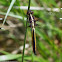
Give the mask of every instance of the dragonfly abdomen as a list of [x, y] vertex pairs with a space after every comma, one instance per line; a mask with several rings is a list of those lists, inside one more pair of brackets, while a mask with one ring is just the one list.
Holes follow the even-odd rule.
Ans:
[[36, 56], [36, 39], [35, 34], [35, 30], [33, 28], [32, 33], [32, 39], [33, 51]]

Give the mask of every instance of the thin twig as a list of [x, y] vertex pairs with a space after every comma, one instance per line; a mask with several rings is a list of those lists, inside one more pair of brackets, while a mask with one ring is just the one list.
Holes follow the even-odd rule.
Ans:
[[[25, 46], [26, 40], [27, 28], [27, 20], [26, 23], [26, 29], [25, 33], [24, 44], [23, 51], [22, 58], [22, 62], [24, 62], [24, 56]], [[28, 8], [28, 12], [30, 9], [30, 1], [32, 0], [29, 0]], [[28, 21], [28, 16], [27, 19]]]

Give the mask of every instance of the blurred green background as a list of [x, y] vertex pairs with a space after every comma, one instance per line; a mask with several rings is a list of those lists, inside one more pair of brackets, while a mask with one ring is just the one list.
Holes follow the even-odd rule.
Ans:
[[[36, 41], [37, 55], [35, 56], [32, 51], [32, 43], [31, 45], [32, 40], [31, 29], [32, 28], [28, 27], [27, 30], [26, 42], [25, 53], [24, 62], [62, 62], [62, 19], [59, 18], [62, 18], [62, 9], [61, 11], [62, 5], [62, 0], [31, 0], [31, 10], [32, 8], [33, 7], [35, 7], [34, 10], [32, 10], [34, 13], [33, 15], [37, 21], [36, 23], [39, 25], [35, 27], [36, 37]], [[3, 18], [5, 18], [5, 16], [8, 15], [6, 21], [4, 25], [2, 26], [3, 20], [0, 20], [0, 27], [3, 27], [5, 29], [0, 29], [0, 61], [12, 61], [21, 62], [22, 58], [23, 47], [24, 41], [25, 32], [26, 26], [27, 16], [26, 12], [27, 12], [26, 8], [23, 7], [29, 6], [28, 5], [28, 1], [30, 0], [4, 0], [0, 0], [0, 19]], [[41, 9], [37, 9], [36, 11], [36, 7], [38, 7]], [[11, 2], [13, 1], [14, 5], [12, 5]], [[6, 14], [8, 11], [10, 12], [8, 14]], [[10, 11], [9, 11], [9, 9], [12, 9]], [[12, 6], [12, 8], [11, 8], [11, 4]], [[50, 10], [47, 9], [50, 8]], [[29, 22], [28, 25], [29, 26]], [[59, 10], [56, 10], [57, 9]]]

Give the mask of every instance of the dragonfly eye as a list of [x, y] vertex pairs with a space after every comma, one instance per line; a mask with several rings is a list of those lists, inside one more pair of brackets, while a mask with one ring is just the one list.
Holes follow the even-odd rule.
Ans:
[[33, 14], [33, 11], [29, 10], [27, 13], [27, 15]]
[[30, 11], [27, 11], [27, 15], [30, 15]]
[[33, 14], [33, 11], [31, 11], [31, 14]]

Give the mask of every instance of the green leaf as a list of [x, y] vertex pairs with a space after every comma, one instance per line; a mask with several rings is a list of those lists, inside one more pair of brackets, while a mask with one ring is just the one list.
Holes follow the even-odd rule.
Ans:
[[3, 22], [3, 26], [5, 22], [8, 15], [10, 11], [13, 6], [13, 4], [14, 4], [16, 0], [12, 0], [12, 1], [9, 7], [5, 17]]
[[16, 54], [10, 54], [8, 55], [1, 55], [0, 57], [0, 61], [11, 60], [16, 59], [22, 56], [20, 54], [14, 55]]

